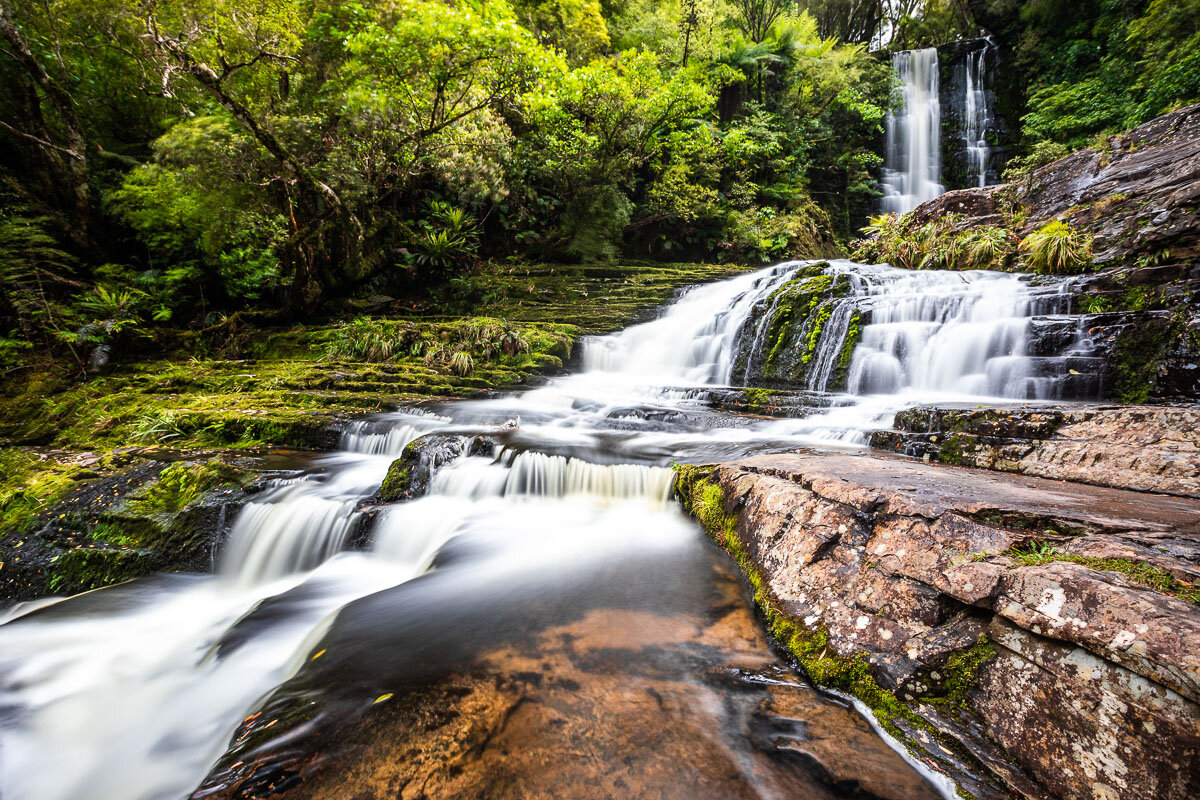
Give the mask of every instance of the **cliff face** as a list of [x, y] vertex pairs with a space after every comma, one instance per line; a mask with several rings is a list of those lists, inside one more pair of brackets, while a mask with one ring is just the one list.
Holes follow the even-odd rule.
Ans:
[[[824, 454], [758, 456], [718, 467], [708, 476], [684, 473], [679, 488], [692, 509], [739, 559], [752, 578], [769, 618], [815, 680], [859, 693], [933, 761], [954, 774], [956, 755], [976, 764], [957, 775], [971, 795], [1076, 798], [1192, 798], [1200, 792], [1200, 653], [1200, 612], [1193, 584], [1200, 573], [1200, 501], [930, 465], [910, 460]], [[829, 659], [842, 658], [848, 666], [832, 670]]]

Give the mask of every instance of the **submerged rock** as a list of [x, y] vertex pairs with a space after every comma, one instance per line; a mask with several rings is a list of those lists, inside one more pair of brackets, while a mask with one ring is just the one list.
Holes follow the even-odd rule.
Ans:
[[[944, 746], [965, 750], [1015, 793], [1035, 797], [1190, 798], [1200, 793], [1200, 652], [1200, 607], [1192, 587], [1200, 569], [1200, 501], [865, 456], [791, 454], [755, 457], [717, 467], [711, 474], [683, 471], [679, 488], [694, 513], [737, 557], [754, 582], [770, 622], [815, 680], [856, 692], [902, 730], [912, 730], [911, 746], [925, 751]], [[1054, 424], [1049, 420], [1026, 420], [1027, 429]]]

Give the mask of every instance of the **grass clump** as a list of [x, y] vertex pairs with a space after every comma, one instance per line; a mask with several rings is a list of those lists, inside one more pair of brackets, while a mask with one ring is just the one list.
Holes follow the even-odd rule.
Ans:
[[1074, 274], [1085, 271], [1091, 266], [1092, 240], [1090, 236], [1076, 231], [1064, 220], [1053, 220], [1030, 234], [1021, 242], [1020, 249], [1025, 255], [1025, 263], [1036, 272], [1047, 274]]
[[854, 243], [853, 256], [856, 260], [873, 263], [886, 263], [908, 269], [983, 270], [1007, 270], [1012, 268], [1018, 248], [1018, 239], [1006, 228], [988, 225], [969, 228], [962, 228], [963, 216], [956, 214], [948, 214], [917, 226], [911, 215], [884, 214], [871, 218], [869, 225], [862, 229], [865, 237]]

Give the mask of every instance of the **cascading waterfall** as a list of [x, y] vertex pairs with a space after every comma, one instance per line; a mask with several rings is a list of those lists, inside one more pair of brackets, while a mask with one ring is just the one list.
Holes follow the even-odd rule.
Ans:
[[898, 52], [893, 57], [893, 67], [903, 86], [903, 100], [901, 108], [890, 111], [886, 120], [886, 151], [882, 179], [884, 194], [881, 206], [886, 213], [908, 213], [922, 203], [935, 198], [946, 190], [941, 182], [939, 66], [937, 49], [928, 49]]
[[[228, 743], [231, 732], [268, 692], [295, 674], [348, 603], [405, 582], [426, 614], [487, 584], [490, 592], [528, 591], [543, 576], [631, 555], [663, 558], [667, 569], [700, 540], [670, 500], [673, 461], [710, 462], [757, 451], [861, 443], [871, 429], [886, 426], [897, 409], [934, 396], [1064, 397], [1072, 373], [1088, 370], [1089, 344], [1083, 327], [1061, 355], [1036, 348], [1031, 323], [1046, 314], [1063, 332], [1075, 324], [1062, 283], [994, 273], [916, 272], [836, 261], [820, 270], [811, 263], [784, 264], [685, 292], [660, 318], [584, 344], [584, 370], [520, 395], [436, 405], [438, 412], [397, 413], [354, 425], [343, 435], [343, 452], [325, 456], [306, 475], [280, 482], [242, 510], [220, 561], [219, 574], [136, 583], [85, 596], [7, 616], [0, 626], [0, 791], [5, 800], [154, 800], [187, 795]], [[816, 279], [849, 283], [830, 303], [808, 367], [807, 388], [826, 393], [844, 373], [849, 394], [815, 407], [802, 419], [769, 419], [717, 413], [705, 405], [705, 394], [736, 379], [749, 382], [770, 349], [794, 345], [771, 340], [772, 319], [788, 310], [779, 293], [795, 281]], [[494, 436], [494, 457], [471, 455], [473, 448], [433, 472], [427, 495], [395, 505], [371, 506], [390, 465], [415, 438], [434, 432], [450, 437]], [[461, 572], [429, 597], [419, 593], [432, 582], [412, 579], [441, 570], [446, 551]], [[854, 320], [862, 333], [847, 370], [837, 369]], [[368, 552], [345, 552], [349, 541], [368, 542]]]
[[983, 47], [967, 54], [963, 62], [965, 94], [962, 121], [968, 178], [975, 187], [983, 187], [990, 184], [990, 174], [991, 148], [986, 137], [994, 123], [990, 95], [987, 86], [986, 59], [993, 45], [988, 41]]
[[1069, 299], [1060, 283], [1035, 288], [1017, 275], [982, 272], [905, 271], [889, 267], [869, 268], [849, 267], [859, 277], [855, 285], [871, 315], [849, 369], [848, 388], [852, 394], [896, 394], [907, 391], [1019, 399], [1059, 399], [1069, 370], [1064, 359], [1036, 359], [1026, 353], [1027, 330], [1033, 316], [1063, 312]]

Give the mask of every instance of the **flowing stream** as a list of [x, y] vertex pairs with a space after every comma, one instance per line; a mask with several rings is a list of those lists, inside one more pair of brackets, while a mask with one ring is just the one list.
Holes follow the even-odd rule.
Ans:
[[[905, 763], [843, 701], [809, 691], [767, 650], [727, 567], [671, 499], [671, 461], [697, 463], [799, 447], [862, 447], [869, 430], [888, 427], [895, 410], [925, 400], [1055, 399], [1092, 391], [1082, 380], [1095, 365], [1082, 338], [1050, 353], [1039, 330], [1076, 330], [1064, 285], [1008, 274], [917, 272], [838, 261], [825, 269], [851, 285], [820, 339], [812, 388], [827, 389], [853, 313], [863, 326], [840, 393], [823, 392], [802, 418], [774, 419], [715, 411], [709, 393], [740, 379], [736, 354], [772, 348], [763, 331], [802, 263], [784, 264], [685, 292], [659, 319], [583, 343], [582, 370], [534, 389], [493, 399], [444, 403], [363, 421], [345, 433], [342, 447], [300, 478], [284, 481], [242, 509], [214, 576], [160, 576], [14, 612], [0, 628], [0, 796], [7, 800], [184, 798], [206, 778], [245, 718], [252, 719], [278, 686], [304, 683], [331, 708], [368, 706], [418, 679], [435, 682], [466, 664], [510, 664], [525, 647], [538, 653], [512, 675], [549, 669], [539, 690], [586, 701], [577, 746], [592, 745], [601, 730], [624, 742], [631, 725], [700, 738], [705, 765], [727, 760], [741, 785], [708, 796], [840, 796], [846, 780], [880, 798], [953, 796], [944, 778]], [[465, 442], [462, 452], [434, 472], [426, 495], [398, 504], [370, 504], [393, 459], [414, 439], [432, 432]], [[594, 709], [630, 703], [630, 687], [645, 683], [658, 705], [607, 720]], [[754, 733], [765, 712], [746, 706], [752, 696], [777, 704], [786, 691], [791, 711], [776, 711], [770, 737]], [[824, 779], [786, 754], [797, 749], [822, 762]], [[658, 767], [630, 770], [633, 787], [649, 787]], [[573, 777], [545, 769], [570, 797]], [[740, 689], [721, 689], [729, 675], [763, 675], [775, 678], [738, 678]], [[611, 757], [641, 764], [637, 747]], [[645, 759], [668, 751], [661, 741], [644, 751]], [[536, 752], [535, 737], [516, 750]], [[548, 758], [561, 771], [570, 759]]]

